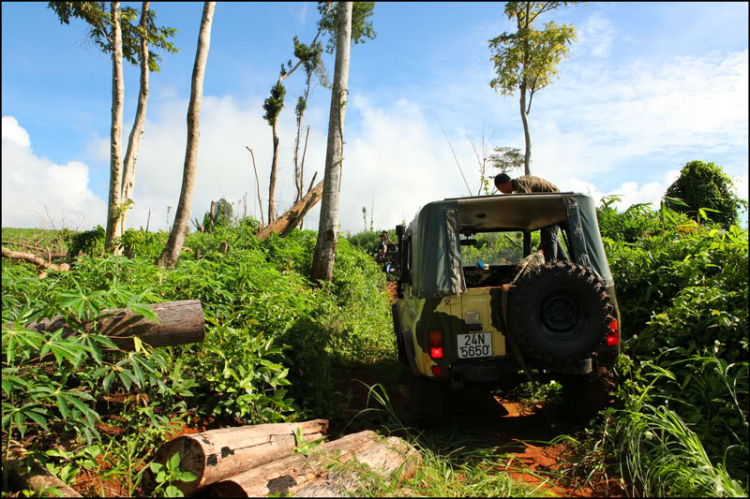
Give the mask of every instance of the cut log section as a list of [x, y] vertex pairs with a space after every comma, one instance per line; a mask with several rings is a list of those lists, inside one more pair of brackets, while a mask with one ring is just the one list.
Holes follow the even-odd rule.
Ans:
[[[383, 472], [397, 471], [406, 460], [410, 463], [404, 467], [403, 478], [416, 467], [417, 458], [407, 450], [408, 444], [391, 440], [382, 441], [378, 435], [371, 431], [362, 431], [319, 446], [314, 449], [311, 456], [295, 455], [271, 462], [215, 484], [210, 491], [212, 497], [255, 497], [266, 496], [270, 494], [295, 495], [302, 491], [312, 494], [335, 495], [341, 493], [341, 485], [356, 487], [358, 481], [354, 485], [336, 480], [337, 474], [336, 465], [346, 463], [361, 456], [368, 463], [377, 468], [387, 461], [388, 465], [383, 467]], [[318, 483], [321, 478], [331, 483]]]
[[[98, 322], [98, 333], [110, 338], [121, 350], [134, 350], [134, 336], [139, 337], [142, 342], [155, 347], [172, 346], [200, 342], [205, 338], [204, 315], [201, 302], [197, 300], [186, 300], [184, 301], [151, 304], [151, 308], [158, 318], [158, 324], [127, 309], [102, 310], [103, 317]], [[34, 322], [24, 327], [44, 333], [52, 333], [63, 327], [65, 337], [75, 333], [61, 316]], [[89, 324], [84, 327], [89, 331], [93, 324]]]
[[328, 420], [319, 419], [300, 423], [265, 424], [215, 430], [180, 437], [165, 444], [157, 451], [154, 461], [164, 464], [176, 453], [180, 453], [180, 468], [193, 473], [199, 478], [192, 482], [178, 482], [174, 484], [187, 495], [199, 488], [242, 473], [248, 470], [291, 455], [296, 444], [296, 432], [299, 427], [306, 442], [311, 442], [324, 437], [328, 427]]
[[272, 233], [278, 233], [282, 236], [286, 236], [297, 226], [307, 213], [321, 198], [323, 189], [323, 180], [313, 188], [299, 201], [283, 215], [271, 223], [255, 236], [259, 239], [265, 239]]
[[[26, 450], [20, 447], [11, 447], [9, 459], [3, 461], [3, 474], [8, 473], [8, 477], [15, 486], [22, 490], [33, 490], [35, 494], [39, 495], [63, 497], [68, 498], [79, 498], [83, 496], [35, 462], [31, 465], [31, 470], [27, 471], [25, 459]], [[58, 494], [49, 489], [55, 489], [60, 493]]]
[[389, 437], [384, 441], [377, 441], [365, 448], [355, 456], [357, 463], [346, 463], [338, 470], [334, 469], [326, 475], [302, 487], [294, 493], [294, 497], [343, 497], [348, 496], [366, 483], [359, 471], [363, 468], [369, 469], [386, 478], [396, 474], [395, 478], [399, 481], [413, 477], [420, 462], [421, 457], [418, 451], [399, 437]]

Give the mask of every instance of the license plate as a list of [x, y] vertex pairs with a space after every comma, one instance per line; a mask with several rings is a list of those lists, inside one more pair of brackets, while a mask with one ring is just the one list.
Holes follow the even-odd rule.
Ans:
[[492, 337], [491, 332], [480, 332], [482, 333], [464, 334], [458, 335], [458, 358], [474, 358], [491, 356], [493, 351], [492, 346]]

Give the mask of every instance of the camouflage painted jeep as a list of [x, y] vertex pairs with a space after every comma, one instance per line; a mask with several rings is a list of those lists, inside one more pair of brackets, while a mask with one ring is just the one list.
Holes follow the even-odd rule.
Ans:
[[[398, 225], [398, 298], [393, 307], [393, 318], [400, 360], [416, 375], [437, 380], [449, 380], [455, 388], [463, 387], [464, 382], [490, 382], [513, 379], [553, 377], [563, 382], [563, 398], [580, 400], [587, 386], [600, 387], [619, 353], [619, 317], [613, 281], [599, 232], [594, 203], [590, 196], [574, 193], [535, 193], [447, 199], [426, 204], [408, 226]], [[538, 245], [540, 228], [554, 224], [559, 226], [569, 260], [545, 264], [541, 251], [532, 252], [532, 241]]]

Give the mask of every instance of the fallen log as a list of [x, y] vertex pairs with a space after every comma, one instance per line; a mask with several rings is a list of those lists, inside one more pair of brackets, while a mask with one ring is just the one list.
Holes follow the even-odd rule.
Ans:
[[291, 232], [297, 226], [307, 213], [321, 198], [323, 189], [323, 180], [312, 189], [299, 201], [294, 204], [287, 212], [260, 231], [256, 236], [260, 239], [265, 239], [272, 233], [279, 233], [284, 236]]
[[297, 443], [295, 434], [299, 428], [305, 441], [310, 442], [324, 437], [328, 427], [328, 420], [319, 419], [300, 423], [265, 424], [213, 430], [192, 435], [181, 436], [163, 445], [156, 453], [154, 461], [164, 464], [176, 453], [180, 453], [180, 468], [193, 473], [199, 478], [192, 482], [178, 482], [174, 484], [187, 495], [198, 489], [265, 464], [291, 455]]
[[10, 250], [10, 249], [3, 247], [1, 249], [3, 257], [19, 260], [34, 264], [36, 266], [42, 271], [47, 270], [64, 271], [68, 271], [70, 268], [69, 264], [65, 263], [59, 264], [53, 264], [46, 261], [42, 258], [34, 254]]
[[[335, 472], [329, 469], [333, 466], [348, 462], [355, 458], [362, 456], [376, 467], [382, 462], [387, 460], [397, 464], [394, 469], [398, 469], [406, 460], [406, 455], [402, 456], [398, 451], [394, 452], [384, 445], [378, 435], [371, 431], [363, 431], [320, 445], [314, 449], [309, 457], [302, 455], [295, 455], [271, 462], [214, 484], [210, 491], [211, 497], [259, 497], [271, 494], [294, 495], [315, 483], [319, 479]], [[331, 479], [334, 485], [327, 488], [321, 487], [310, 488], [311, 493], [325, 490], [326, 494], [334, 491], [335, 479]], [[414, 463], [414, 456], [410, 455], [410, 462]]]
[[[120, 349], [133, 351], [135, 347], [133, 337], [139, 337], [142, 342], [155, 347], [172, 346], [200, 342], [205, 338], [205, 327], [203, 310], [200, 300], [186, 300], [182, 301], [150, 304], [151, 308], [158, 318], [158, 324], [128, 309], [102, 310], [102, 317], [98, 322], [98, 332], [112, 340]], [[63, 338], [76, 333], [63, 317], [43, 318], [24, 327], [44, 333], [51, 333], [63, 328]], [[83, 326], [88, 331], [93, 328], [93, 322]]]
[[302, 487], [294, 493], [294, 497], [340, 497], [349, 496], [365, 483], [359, 471], [362, 465], [385, 477], [389, 477], [397, 473], [396, 479], [400, 481], [412, 477], [415, 473], [421, 459], [419, 452], [404, 440], [398, 437], [389, 437], [384, 441], [377, 441], [365, 448], [355, 456], [357, 462], [361, 466], [345, 464], [339, 469], [335, 469], [322, 477]]
[[[11, 456], [6, 460], [3, 461], [3, 474], [7, 473], [8, 478], [15, 486], [21, 490], [32, 490], [36, 495], [55, 496], [69, 498], [79, 498], [83, 496], [70, 487], [34, 461], [29, 471], [27, 468], [25, 455], [27, 451], [21, 447], [11, 447], [10, 452]], [[57, 494], [49, 489], [56, 489], [59, 493]]]

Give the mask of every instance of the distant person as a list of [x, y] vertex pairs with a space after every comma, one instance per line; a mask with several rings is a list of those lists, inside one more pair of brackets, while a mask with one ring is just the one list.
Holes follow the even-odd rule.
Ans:
[[[496, 187], [502, 194], [523, 193], [534, 193], [539, 192], [558, 193], [559, 189], [553, 184], [541, 178], [529, 175], [522, 176], [512, 180], [506, 173], [502, 173], [495, 176], [494, 181]], [[541, 235], [542, 249], [546, 263], [553, 263], [557, 261], [558, 253], [562, 261], [567, 261], [568, 258], [562, 245], [558, 238], [558, 226], [554, 224], [541, 228]]]
[[388, 232], [384, 230], [380, 235], [380, 240], [376, 249], [376, 259], [379, 263], [383, 263], [387, 254], [388, 245], [393, 243], [390, 238]]

